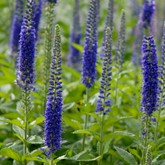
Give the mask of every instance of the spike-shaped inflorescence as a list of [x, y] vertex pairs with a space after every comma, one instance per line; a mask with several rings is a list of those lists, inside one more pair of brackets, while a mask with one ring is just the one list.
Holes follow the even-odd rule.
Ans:
[[109, 0], [108, 5], [107, 13], [105, 25], [105, 30], [106, 32], [106, 28], [109, 27], [110, 27], [111, 31], [113, 30], [113, 20], [114, 6], [114, 0]]
[[17, 54], [19, 46], [20, 35], [21, 27], [23, 19], [24, 7], [24, 0], [16, 0], [16, 2], [14, 14], [12, 25], [10, 40], [10, 46], [12, 53], [11, 55], [14, 56], [14, 54]]
[[82, 83], [86, 85], [87, 88], [90, 88], [93, 84], [95, 80], [96, 72], [96, 64], [97, 46], [97, 5], [96, 0], [91, 0], [90, 2], [90, 6], [88, 14], [86, 32], [85, 43], [84, 47], [84, 51], [82, 63]]
[[162, 46], [162, 51], [161, 62], [161, 66], [159, 68], [159, 106], [161, 110], [162, 108], [162, 106], [165, 102], [165, 22], [164, 25], [163, 31]]
[[39, 31], [38, 33], [39, 29], [39, 27], [42, 11], [42, 2], [43, 4], [42, 0], [36, 0], [34, 1], [33, 10], [33, 20], [35, 31], [36, 40], [38, 39], [38, 35]]
[[118, 38], [116, 48], [116, 58], [115, 56], [117, 66], [121, 69], [119, 70], [121, 70], [123, 62], [124, 62], [124, 56], [125, 48], [126, 32], [126, 20], [125, 11], [122, 11], [122, 13], [120, 25], [120, 29]]
[[55, 39], [54, 54], [52, 58], [52, 60], [50, 74], [49, 89], [47, 99], [45, 115], [45, 143], [49, 149], [49, 152], [52, 153], [59, 149], [60, 147], [61, 135], [62, 109], [62, 93], [61, 70], [61, 45], [60, 28], [57, 24], [55, 30]]
[[143, 40], [142, 48], [143, 54], [142, 60], [143, 78], [142, 97], [142, 104], [141, 108], [142, 112], [144, 112], [149, 116], [151, 116], [153, 112], [157, 109], [157, 105], [158, 87], [158, 64], [157, 60], [156, 47], [154, 42], [154, 38], [151, 36], [147, 37], [146, 35]]
[[[81, 40], [81, 30], [80, 21], [79, 4], [79, 0], [75, 0], [74, 2], [75, 2], [73, 17], [73, 25], [70, 38], [72, 43], [79, 44], [80, 46]], [[68, 59], [68, 65], [79, 71], [81, 66], [81, 54], [79, 50], [74, 47], [75, 46], [70, 45], [70, 53]]]
[[142, 22], [142, 26], [145, 28], [151, 27], [151, 25], [153, 17], [155, 10], [155, 1], [153, 0], [145, 0], [144, 2], [142, 14], [141, 20]]
[[54, 22], [55, 17], [54, 12], [54, 8], [55, 4], [53, 3], [47, 3], [46, 14], [46, 18], [47, 16], [46, 20], [45, 35], [45, 40], [44, 57], [44, 67], [42, 68], [44, 68], [43, 72], [44, 70], [43, 76], [44, 74], [44, 87], [43, 104], [43, 109], [45, 109], [46, 99], [46, 95], [47, 97], [49, 83], [50, 71], [50, 67], [52, 55], [52, 50], [53, 42], [52, 38], [54, 38], [54, 33], [53, 31], [55, 23]]
[[141, 63], [141, 48], [143, 36], [143, 32], [141, 28], [141, 26], [142, 25], [138, 24], [135, 29], [135, 36], [136, 36], [134, 44], [134, 51], [132, 55], [132, 61], [135, 66], [139, 66]]
[[17, 84], [24, 90], [28, 90], [32, 88], [34, 81], [34, 70], [35, 52], [35, 30], [33, 26], [32, 18], [33, 12], [33, 1], [28, 0], [27, 3], [27, 8], [23, 21], [21, 28], [20, 39], [19, 44], [20, 42], [19, 54], [18, 61], [17, 80]]
[[112, 73], [111, 74], [112, 62], [112, 36], [111, 29], [108, 27], [107, 26], [106, 33], [105, 48], [104, 52], [105, 52], [103, 59], [104, 60], [103, 65], [102, 77], [101, 81], [101, 85], [99, 93], [99, 98], [97, 102], [97, 107], [96, 112], [103, 111], [104, 115], [105, 114], [110, 111], [110, 101], [109, 97], [110, 93], [110, 84]]
[[[107, 13], [106, 18], [104, 30], [104, 36], [102, 44], [102, 50], [103, 48], [102, 52], [104, 49], [106, 35], [106, 31], [107, 27], [110, 27], [111, 31], [113, 30], [113, 15], [114, 11], [113, 13], [114, 7], [114, 0], [109, 0], [108, 5]], [[103, 54], [104, 56], [104, 53]]]

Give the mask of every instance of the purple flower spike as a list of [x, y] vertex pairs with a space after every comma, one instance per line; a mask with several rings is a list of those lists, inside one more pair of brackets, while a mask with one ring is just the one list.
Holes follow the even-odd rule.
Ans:
[[156, 47], [154, 42], [154, 38], [151, 36], [147, 37], [146, 35], [143, 40], [142, 51], [143, 51], [142, 64], [143, 74], [143, 78], [142, 97], [142, 105], [141, 110], [147, 114], [149, 116], [151, 116], [153, 112], [157, 109], [157, 103], [158, 97], [157, 99], [158, 91], [158, 64], [156, 51]]
[[[73, 25], [70, 38], [72, 43], [75, 43], [80, 45], [81, 43], [81, 30], [80, 21], [79, 4], [79, 0], [75, 0], [75, 3], [73, 17]], [[75, 69], [79, 71], [81, 66], [80, 63], [81, 65], [81, 57], [82, 59], [80, 51], [76, 49], [76, 48], [71, 45], [70, 46], [70, 52], [68, 60], [68, 65], [72, 66]]]
[[33, 1], [28, 0], [27, 3], [27, 8], [23, 21], [21, 28], [20, 38], [19, 45], [20, 43], [18, 62], [17, 79], [17, 83], [23, 90], [27, 90], [31, 89], [34, 82], [34, 68], [35, 50], [35, 30], [33, 26], [32, 18], [33, 8]]
[[104, 115], [110, 112], [110, 108], [111, 104], [109, 97], [110, 93], [110, 84], [112, 73], [111, 74], [112, 56], [112, 35], [111, 30], [108, 26], [106, 30], [105, 42], [105, 46], [104, 50], [105, 54], [103, 58], [104, 62], [103, 63], [103, 69], [102, 74], [101, 85], [99, 94], [99, 98], [97, 102], [97, 107], [96, 112], [98, 112], [102, 111]]
[[50, 152], [48, 153], [52, 153], [54, 152], [60, 148], [61, 136], [62, 109], [62, 91], [61, 72], [61, 45], [60, 28], [57, 24], [56, 26], [55, 35], [55, 43], [54, 54], [52, 58], [52, 61], [50, 73], [49, 90], [47, 98], [46, 108], [45, 115], [45, 143], [49, 149]]
[[14, 14], [12, 26], [10, 40], [10, 46], [12, 53], [17, 53], [18, 51], [20, 36], [21, 27], [23, 19], [24, 5], [24, 1], [22, 0], [16, 0], [16, 4]]
[[42, 11], [42, 0], [37, 0], [34, 2], [33, 9], [33, 19], [34, 27], [36, 32], [35, 36], [36, 34], [36, 41], [38, 39], [38, 35], [39, 31], [38, 33], [39, 29], [39, 27]]
[[150, 27], [152, 22], [152, 20], [155, 10], [155, 2], [156, 1], [152, 0], [151, 1], [150, 3], [149, 0], [145, 0], [143, 7], [142, 18], [142, 23], [144, 28]]
[[97, 46], [97, 5], [96, 0], [91, 0], [90, 2], [90, 6], [88, 14], [86, 32], [85, 42], [83, 58], [82, 63], [82, 83], [86, 85], [87, 88], [90, 88], [93, 84], [95, 80], [96, 72], [96, 64]]

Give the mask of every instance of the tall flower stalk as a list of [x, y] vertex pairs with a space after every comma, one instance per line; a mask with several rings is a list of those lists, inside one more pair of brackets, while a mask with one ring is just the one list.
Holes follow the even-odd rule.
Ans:
[[120, 26], [119, 34], [116, 47], [116, 54], [115, 58], [116, 60], [116, 64], [119, 69], [120, 72], [122, 69], [122, 67], [124, 60], [125, 44], [126, 36], [126, 19], [125, 12], [123, 9], [121, 17]]
[[142, 40], [144, 34], [149, 36], [152, 31], [153, 17], [154, 17], [155, 9], [155, 1], [153, 0], [144, 0], [144, 2], [142, 10], [140, 16], [140, 18], [135, 30], [135, 35], [136, 37], [134, 47], [134, 52], [132, 56], [133, 65], [134, 63], [137, 67], [140, 63], [141, 65], [141, 58], [140, 54], [141, 50]]
[[114, 7], [114, 0], [109, 0], [108, 5], [107, 13], [106, 18], [104, 30], [104, 36], [102, 46], [103, 50], [102, 50], [103, 52], [106, 38], [106, 31], [107, 27], [110, 27], [111, 31], [113, 30], [113, 21]]
[[161, 66], [159, 68], [159, 96], [158, 111], [158, 115], [156, 123], [157, 123], [156, 125], [155, 140], [156, 141], [157, 141], [158, 133], [159, 122], [160, 118], [160, 114], [164, 107], [165, 99], [165, 22], [164, 25], [163, 31], [162, 44], [162, 51], [161, 62]]
[[74, 6], [73, 21], [73, 25], [70, 37], [71, 42], [70, 49], [70, 53], [68, 59], [68, 65], [79, 71], [80, 71], [81, 63], [81, 54], [79, 50], [78, 50], [73, 46], [72, 45], [73, 43], [78, 44], [80, 45], [81, 43], [81, 33], [80, 16], [80, 7], [79, 0], [75, 0], [74, 2]]
[[53, 165], [53, 156], [54, 152], [58, 150], [60, 148], [61, 136], [61, 132], [62, 112], [62, 90], [61, 71], [61, 60], [62, 62], [61, 55], [61, 42], [60, 29], [59, 25], [56, 25], [55, 30], [55, 43], [53, 52], [54, 54], [52, 58], [51, 66], [50, 71], [49, 90], [48, 92], [46, 105], [45, 116], [45, 129], [44, 127], [45, 133], [45, 143], [48, 148], [49, 155], [51, 155], [52, 156], [51, 165]]
[[[18, 60], [17, 75], [17, 79], [16, 81], [17, 83], [20, 87], [21, 88], [23, 97], [22, 96], [23, 108], [25, 109], [24, 118], [25, 127], [24, 128], [24, 155], [28, 154], [27, 153], [27, 148], [28, 128], [28, 118], [29, 112], [31, 109], [31, 98], [30, 94], [32, 89], [33, 91], [34, 87], [33, 88], [34, 80], [34, 72], [35, 52], [35, 29], [33, 26], [33, 9], [34, 1], [32, 0], [27, 0], [27, 7], [26, 12], [24, 16], [22, 25], [21, 27], [20, 38], [19, 45], [20, 43]], [[27, 164], [26, 160], [25, 159], [25, 164]]]
[[[83, 57], [82, 64], [82, 82], [86, 87], [86, 104], [88, 103], [89, 99], [89, 91], [95, 81], [96, 71], [96, 64], [97, 46], [97, 8], [97, 0], [91, 0], [90, 3], [90, 7], [88, 13], [87, 23], [86, 28], [86, 33], [85, 40]], [[84, 134], [83, 139], [82, 146], [82, 150], [84, 150], [86, 137]], [[84, 128], [85, 130], [87, 127], [88, 117], [86, 114]]]
[[16, 0], [16, 3], [15, 7], [13, 20], [12, 25], [10, 38], [10, 42], [11, 56], [16, 56], [18, 52], [19, 44], [20, 37], [21, 27], [23, 19], [24, 7], [24, 1], [22, 0]]
[[142, 14], [141, 19], [141, 21], [143, 28], [150, 28], [152, 26], [152, 22], [155, 10], [155, 1], [153, 0], [145, 0], [144, 2]]
[[[96, 112], [101, 112], [101, 117], [102, 119], [100, 125], [101, 125], [100, 132], [100, 139], [99, 144], [100, 142], [99, 149], [99, 155], [102, 156], [103, 156], [103, 152], [104, 148], [103, 144], [104, 140], [103, 142], [104, 133], [103, 135], [104, 129], [104, 118], [106, 114], [110, 111], [110, 107], [111, 105], [109, 96], [110, 94], [110, 84], [111, 78], [112, 72], [111, 74], [112, 64], [112, 58], [111, 60], [112, 54], [112, 36], [111, 29], [108, 27], [107, 26], [106, 33], [105, 45], [104, 52], [105, 52], [103, 58], [103, 69], [102, 74], [101, 85], [99, 93], [99, 98], [97, 102], [97, 107]], [[100, 159], [99, 164], [100, 165], [102, 165], [102, 159]]]
[[34, 5], [33, 9], [34, 13], [33, 11], [33, 20], [35, 31], [36, 35], [35, 33], [36, 39], [37, 40], [38, 40], [38, 36], [39, 30], [40, 21], [42, 13], [42, 7], [43, 3], [42, 0], [35, 0], [34, 3], [33, 7]]
[[47, 20], [46, 20], [45, 37], [45, 44], [44, 61], [44, 87], [43, 104], [43, 109], [45, 109], [46, 103], [46, 98], [48, 91], [49, 82], [50, 72], [50, 67], [52, 55], [52, 50], [53, 42], [52, 37], [53, 39], [54, 34], [53, 30], [55, 25], [54, 20], [54, 7], [57, 2], [58, 1], [48, 0], [47, 0], [46, 13]]
[[119, 36], [118, 37], [116, 48], [116, 54], [115, 58], [116, 62], [116, 66], [118, 70], [117, 78], [116, 82], [115, 97], [115, 103], [117, 102], [118, 88], [118, 84], [120, 76], [121, 70], [122, 72], [122, 67], [124, 60], [125, 45], [126, 39], [126, 19], [125, 12], [123, 9], [122, 14], [120, 24]]
[[147, 148], [149, 144], [149, 141], [150, 137], [149, 137], [151, 122], [151, 117], [153, 113], [157, 108], [158, 94], [158, 64], [157, 60], [156, 47], [154, 42], [154, 38], [151, 36], [147, 37], [146, 35], [143, 40], [142, 49], [143, 53], [142, 64], [143, 76], [143, 80], [142, 95], [141, 110], [144, 114], [143, 120], [144, 118], [143, 137], [144, 137], [142, 161], [141, 164], [144, 165], [146, 161], [147, 158], [146, 157]]

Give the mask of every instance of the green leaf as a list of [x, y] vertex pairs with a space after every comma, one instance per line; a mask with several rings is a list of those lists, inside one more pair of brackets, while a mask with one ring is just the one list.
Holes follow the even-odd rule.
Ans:
[[125, 161], [131, 165], [137, 165], [137, 163], [134, 157], [132, 156], [134, 155], [132, 155], [125, 150], [121, 148], [115, 146], [114, 148], [115, 148], [118, 153]]
[[125, 131], [116, 131], [112, 134], [115, 136], [123, 136], [134, 137], [136, 136], [132, 133]]
[[92, 133], [90, 131], [86, 130], [76, 130], [78, 131], [74, 131], [73, 134], [81, 134], [92, 135]]
[[79, 154], [75, 155], [72, 157], [71, 157], [67, 159], [78, 161], [87, 161], [85, 162], [91, 161], [95, 161], [101, 158], [99, 157], [101, 156], [95, 157], [93, 156], [90, 151], [85, 151], [81, 152]]
[[38, 149], [33, 151], [29, 154], [33, 157], [35, 157], [43, 153], [44, 152], [40, 149]]
[[80, 45], [75, 43], [71, 43], [73, 47], [80, 51], [82, 54], [83, 52], [83, 46]]
[[11, 120], [1, 120], [4, 122], [8, 123], [13, 124], [21, 128], [24, 128], [24, 124], [22, 120], [19, 118]]
[[44, 117], [38, 117], [36, 120], [32, 121], [29, 125], [29, 129], [30, 129], [36, 125], [40, 124], [41, 122], [42, 124], [45, 119]]
[[77, 121], [72, 119], [72, 120], [64, 116], [63, 119], [63, 120], [65, 124], [70, 126], [75, 129], [82, 129], [82, 128], [81, 124]]
[[63, 111], [66, 111], [70, 109], [75, 106], [75, 105], [74, 101], [73, 103], [64, 104], [63, 107]]
[[29, 139], [27, 141], [28, 143], [33, 144], [43, 144], [44, 142], [40, 136], [37, 136], [36, 135], [29, 137]]
[[161, 137], [163, 138], [160, 138], [157, 142], [156, 146], [157, 150], [164, 145], [165, 145], [165, 137]]
[[62, 160], [66, 159], [66, 155], [63, 155], [59, 157], [54, 160], [53, 163], [55, 164]]
[[155, 157], [152, 161], [153, 164], [155, 164], [158, 160], [159, 157], [163, 155], [165, 155], [165, 151], [161, 153]]
[[24, 138], [25, 134], [24, 136], [24, 130], [21, 128], [15, 125], [13, 125], [13, 129], [16, 133], [17, 134], [21, 137]]
[[9, 157], [15, 160], [20, 161], [21, 161], [21, 155], [20, 155], [15, 151], [10, 148], [2, 148], [4, 149], [0, 150], [0, 155]]

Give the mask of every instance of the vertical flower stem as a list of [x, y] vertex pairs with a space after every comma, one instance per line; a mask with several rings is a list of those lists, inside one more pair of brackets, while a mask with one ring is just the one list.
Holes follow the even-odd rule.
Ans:
[[[90, 89], [86, 88], [86, 101], [85, 105], [87, 106], [89, 99], [89, 90]], [[83, 151], [85, 147], [86, 136], [84, 133], [83, 137], [82, 146], [82, 151]], [[84, 130], [85, 129], [87, 129], [88, 121], [88, 116], [86, 113], [85, 118]]]
[[160, 99], [158, 111], [158, 114], [156, 122], [156, 127], [155, 134], [154, 138], [156, 144], [157, 141], [158, 135], [159, 121], [160, 119], [161, 107], [163, 102], [163, 98], [162, 100], [163, 96], [161, 94]]
[[[99, 152], [99, 156], [102, 156], [103, 152], [103, 136], [104, 136], [103, 132], [104, 120], [104, 115], [105, 117], [104, 112], [102, 112], [101, 126], [100, 129], [100, 143]], [[98, 164], [101, 165], [102, 165], [102, 158], [100, 159]]]
[[[27, 151], [27, 145], [28, 131], [28, 113], [30, 110], [29, 103], [30, 91], [29, 91], [26, 89], [23, 93], [23, 99], [25, 108], [25, 112], [24, 116], [25, 114], [24, 119], [25, 124], [24, 135], [24, 154], [26, 157]], [[27, 163], [26, 159], [24, 162], [25, 165], [27, 164]]]
[[[86, 136], [84, 133], [82, 141], [82, 149], [80, 150], [84, 151], [85, 147]], [[85, 105], [87, 106], [89, 99], [89, 88], [86, 88], [86, 101]], [[86, 130], [88, 125], [88, 116], [86, 113], [85, 117], [84, 130]], [[80, 162], [80, 165], [83, 165], [84, 163], [85, 162]]]
[[118, 88], [119, 79], [120, 77], [119, 76], [122, 70], [121, 66], [118, 66], [121, 68], [118, 68], [117, 78], [116, 82], [115, 91], [115, 104], [117, 104], [117, 102], [118, 90], [117, 92]]
[[51, 152], [51, 156], [50, 165], [54, 165], [53, 160], [53, 154]]
[[146, 116], [145, 123], [146, 135], [145, 133], [144, 143], [144, 147], [142, 155], [142, 161], [141, 165], [145, 165], [146, 159], [146, 153], [149, 141], [148, 143], [149, 136], [149, 132], [150, 126], [151, 116], [150, 118], [147, 114]]

